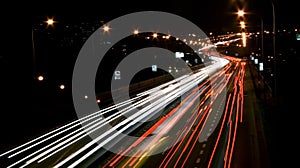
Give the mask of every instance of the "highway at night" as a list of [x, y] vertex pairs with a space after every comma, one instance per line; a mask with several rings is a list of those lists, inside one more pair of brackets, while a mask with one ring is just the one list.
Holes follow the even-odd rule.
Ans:
[[230, 167], [235, 141], [237, 128], [243, 120], [243, 90], [244, 68], [245, 62], [235, 58], [221, 55], [211, 56], [212, 64], [153, 88], [137, 94], [130, 99], [102, 109], [87, 116], [51, 131], [26, 143], [1, 154], [1, 160], [5, 160], [7, 168], [16, 167], [36, 166], [67, 167], [86, 166], [95, 167], [190, 167]]
[[297, 167], [297, 155], [290, 151], [298, 144], [296, 137], [298, 118], [294, 116], [299, 110], [297, 97], [300, 93], [299, 84], [295, 77], [300, 70], [300, 18], [295, 13], [300, 6], [295, 3], [277, 0], [231, 1], [167, 1], [142, 2], [124, 1], [105, 1], [96, 4], [89, 2], [64, 4], [60, 1], [48, 3], [32, 3], [32, 9], [23, 8], [17, 10], [16, 5], [6, 4], [2, 14], [0, 64], [0, 105], [1, 109], [0, 168], [246, 168]]

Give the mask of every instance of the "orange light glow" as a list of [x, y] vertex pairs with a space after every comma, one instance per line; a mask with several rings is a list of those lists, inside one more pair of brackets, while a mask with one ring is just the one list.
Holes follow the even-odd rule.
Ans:
[[153, 33], [153, 37], [156, 38], [158, 37], [158, 34], [157, 33]]
[[47, 20], [44, 22], [47, 23], [47, 28], [49, 26], [53, 27], [54, 25], [54, 23], [58, 22], [53, 19], [55, 18], [51, 18], [47, 17]]
[[243, 47], [246, 47], [246, 33], [244, 31], [242, 34]]
[[104, 25], [103, 30], [105, 32], [109, 32], [111, 28], [107, 25]]
[[135, 30], [134, 30], [133, 34], [137, 35], [139, 32], [137, 29]]
[[245, 13], [243, 10], [239, 10], [237, 13], [237, 14], [239, 17], [243, 17]]

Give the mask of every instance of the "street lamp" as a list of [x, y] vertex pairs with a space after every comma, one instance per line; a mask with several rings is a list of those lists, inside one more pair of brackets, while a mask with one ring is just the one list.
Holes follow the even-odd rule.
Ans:
[[270, 0], [272, 7], [272, 13], [273, 19], [272, 17], [273, 23], [273, 27], [272, 25], [273, 29], [273, 51], [274, 67], [274, 90], [273, 92], [274, 96], [277, 96], [277, 67], [276, 63], [277, 65], [277, 60], [276, 60], [277, 58], [275, 54], [276, 54], [275, 42], [276, 34], [276, 30], [275, 25], [276, 27], [275, 20], [275, 7], [273, 1], [274, 0]]
[[246, 29], [245, 21], [240, 21], [240, 25], [242, 30], [241, 34], [242, 38], [243, 47], [246, 47], [246, 36], [245, 27]]
[[245, 23], [244, 21], [240, 21], [241, 28], [244, 29], [246, 28]]
[[47, 24], [52, 26], [54, 24], [54, 20], [53, 19], [49, 19], [45, 22], [47, 22]]
[[237, 14], [239, 17], [243, 17], [245, 13], [243, 10], [239, 10], [237, 13]]
[[52, 18], [49, 18], [49, 16], [45, 22], [46, 24], [47, 22], [47, 27], [51, 26], [52, 27], [55, 25], [53, 24], [57, 22]]
[[[264, 61], [264, 38], [263, 33], [264, 35], [264, 28], [263, 19], [260, 15], [261, 29], [261, 33], [260, 31], [261, 37], [261, 59], [263, 63]], [[238, 10], [237, 14], [239, 18], [240, 17], [242, 18], [241, 22], [240, 20], [241, 28], [244, 29], [246, 28], [244, 19], [244, 15], [247, 13], [242, 10]]]

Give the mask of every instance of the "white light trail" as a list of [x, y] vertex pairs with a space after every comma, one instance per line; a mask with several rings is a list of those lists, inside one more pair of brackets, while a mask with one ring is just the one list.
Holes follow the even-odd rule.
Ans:
[[[206, 79], [209, 75], [213, 74], [229, 63], [227, 59], [211, 56], [211, 58], [215, 63], [192, 73], [187, 74], [161, 85], [139, 94], [133, 98], [119, 103], [98, 111], [72, 122], [32, 140], [0, 155], [0, 157], [9, 154], [8, 158], [11, 158], [17, 155], [35, 147], [58, 136], [58, 139], [51, 143], [41, 148], [8, 166], [10, 168], [22, 162], [27, 161], [20, 167], [24, 167], [36, 161], [39, 163], [49, 158], [88, 135], [106, 126], [111, 128], [107, 130], [103, 130], [103, 133], [63, 160], [54, 167], [59, 167], [64, 165], [72, 159], [73, 159], [101, 140], [100, 144], [85, 154], [69, 166], [72, 167], [76, 166], [102, 147], [108, 143], [117, 143], [113, 142], [121, 133], [132, 126], [150, 118], [164, 108], [165, 106], [195, 87], [200, 83]], [[112, 122], [123, 116], [128, 117], [114, 126], [109, 125]], [[118, 110], [117, 112], [105, 118], [100, 117], [114, 110]], [[79, 128], [75, 128], [85, 123], [88, 123]], [[143, 109], [137, 110], [138, 107]], [[68, 134], [64, 135], [68, 130]], [[122, 108], [121, 111], [117, 109]], [[59, 137], [60, 134], [63, 137]], [[133, 111], [138, 110], [137, 112]]]

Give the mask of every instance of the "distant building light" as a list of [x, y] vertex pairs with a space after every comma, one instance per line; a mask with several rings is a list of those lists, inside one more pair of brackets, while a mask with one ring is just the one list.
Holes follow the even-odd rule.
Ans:
[[120, 80], [121, 78], [121, 72], [119, 71], [115, 71], [114, 74], [114, 79], [116, 80]]
[[259, 63], [259, 71], [263, 71], [263, 63]]
[[175, 52], [175, 58], [183, 58], [184, 57], [184, 53], [182, 52]]
[[95, 102], [100, 103], [101, 102], [100, 99], [96, 99], [98, 100]]
[[296, 34], [296, 40], [300, 40], [300, 34]]
[[152, 65], [152, 70], [153, 72], [157, 72], [157, 65]]

